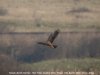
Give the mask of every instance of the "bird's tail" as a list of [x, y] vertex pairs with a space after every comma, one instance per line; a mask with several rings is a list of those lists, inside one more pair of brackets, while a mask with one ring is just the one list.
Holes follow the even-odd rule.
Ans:
[[57, 45], [53, 45], [54, 48], [57, 48]]

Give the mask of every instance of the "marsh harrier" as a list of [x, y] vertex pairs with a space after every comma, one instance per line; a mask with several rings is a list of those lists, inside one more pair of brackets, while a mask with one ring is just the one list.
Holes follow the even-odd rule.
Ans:
[[56, 48], [57, 46], [58, 45], [53, 45], [53, 42], [58, 35], [60, 31], [58, 28], [56, 31], [55, 30], [53, 34], [52, 32], [48, 38], [47, 42], [38, 42], [38, 44], [44, 45], [49, 47], [52, 48]]

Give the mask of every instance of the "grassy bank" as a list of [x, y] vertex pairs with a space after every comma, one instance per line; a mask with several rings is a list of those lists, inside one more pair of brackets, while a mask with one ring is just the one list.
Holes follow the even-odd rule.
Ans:
[[43, 61], [35, 63], [28, 64], [24, 64], [21, 66], [27, 67], [31, 69], [31, 71], [84, 71], [88, 72], [91, 71], [95, 71], [99, 72], [100, 70], [100, 60], [99, 59], [91, 58], [83, 58], [81, 59], [64, 59], [56, 60], [58, 59], [54, 60], [51, 60]]

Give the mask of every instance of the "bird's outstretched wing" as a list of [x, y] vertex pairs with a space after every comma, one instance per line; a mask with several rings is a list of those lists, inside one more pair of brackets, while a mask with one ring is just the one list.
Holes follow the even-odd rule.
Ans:
[[55, 45], [48, 43], [38, 42], [38, 44], [45, 45], [51, 48], [57, 48], [57, 45]]
[[48, 45], [47, 43], [39, 42], [38, 43], [38, 44], [45, 45], [49, 46]]
[[49, 35], [48, 39], [46, 43], [42, 42], [38, 42], [38, 44], [49, 46], [51, 48], [56, 48], [57, 46], [58, 45], [54, 45], [52, 44], [55, 39], [58, 35], [60, 31], [58, 28], [55, 32], [54, 30], [54, 33], [50, 34], [50, 37]]
[[55, 30], [53, 34], [50, 34], [50, 35], [47, 41], [51, 42], [52, 44], [53, 42], [58, 35], [60, 31], [58, 28], [56, 31]]

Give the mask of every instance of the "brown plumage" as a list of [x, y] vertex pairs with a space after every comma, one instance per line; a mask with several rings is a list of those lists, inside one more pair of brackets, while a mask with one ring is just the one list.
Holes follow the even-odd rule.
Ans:
[[58, 28], [56, 31], [55, 30], [53, 34], [51, 33], [46, 43], [42, 42], [38, 42], [38, 44], [45, 45], [51, 48], [56, 48], [57, 46], [58, 45], [53, 45], [53, 41], [55, 40], [58, 35], [60, 31]]

